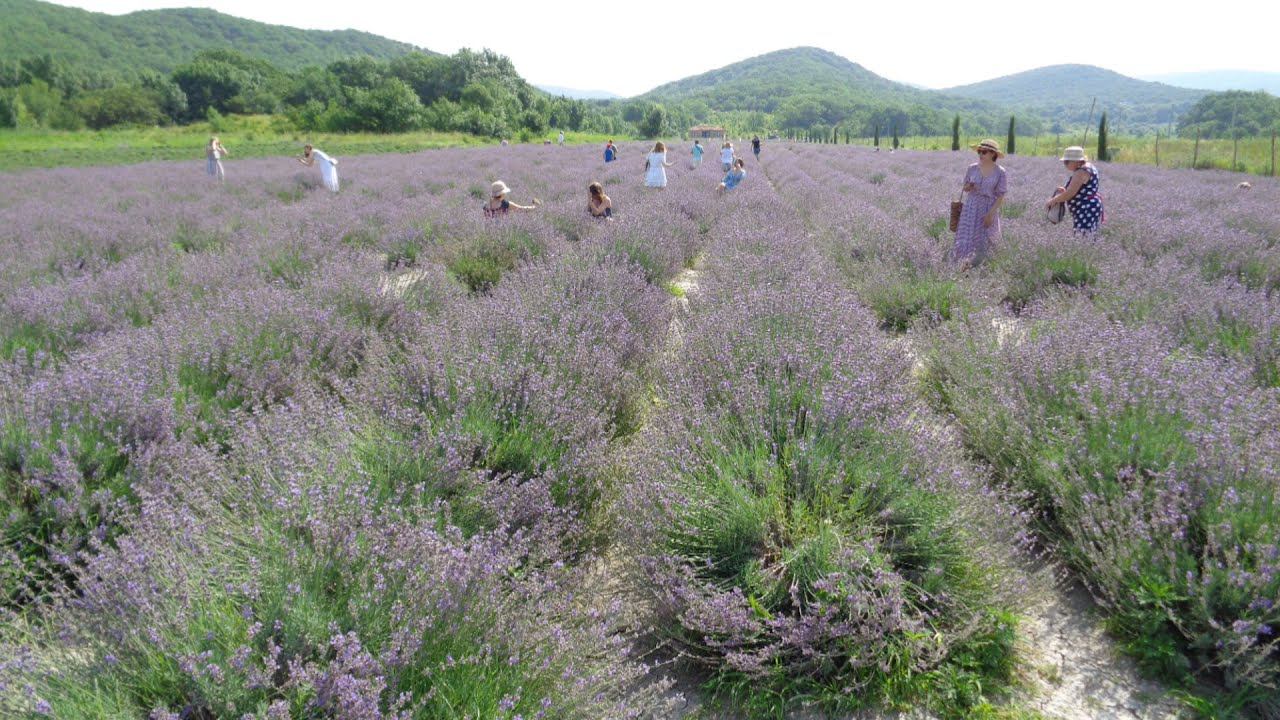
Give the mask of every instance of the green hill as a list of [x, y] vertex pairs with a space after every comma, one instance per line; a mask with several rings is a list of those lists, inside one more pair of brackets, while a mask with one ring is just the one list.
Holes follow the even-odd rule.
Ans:
[[1209, 92], [1135, 79], [1103, 68], [1087, 65], [1055, 65], [1036, 69], [968, 85], [949, 88], [941, 91], [950, 96], [975, 98], [1031, 111], [1061, 126], [1076, 126], [1087, 121], [1093, 97], [1098, 99], [1093, 116], [1095, 120], [1104, 109], [1113, 128], [1131, 131], [1166, 125], [1188, 110]]
[[0, 0], [0, 62], [46, 55], [69, 65], [129, 76], [141, 69], [153, 69], [166, 74], [204, 50], [231, 48], [285, 70], [294, 70], [359, 55], [388, 60], [419, 48], [365, 32], [304, 30], [232, 17], [211, 10], [190, 8], [142, 11], [116, 16], [30, 0]]
[[722, 68], [657, 87], [636, 100], [659, 102], [719, 121], [752, 114], [766, 117], [775, 128], [788, 129], [845, 126], [858, 135], [870, 135], [877, 124], [883, 133], [896, 125], [901, 133], [949, 134], [952, 117], [959, 112], [966, 128], [984, 132], [993, 131], [1008, 121], [1008, 112], [994, 102], [956, 97], [888, 80], [836, 54], [814, 47], [799, 47], [761, 55]]

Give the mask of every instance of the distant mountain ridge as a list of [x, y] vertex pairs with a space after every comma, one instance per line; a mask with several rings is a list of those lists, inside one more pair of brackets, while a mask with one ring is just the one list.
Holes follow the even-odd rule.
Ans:
[[813, 47], [797, 47], [749, 58], [717, 69], [658, 86], [635, 99], [667, 103], [683, 103], [706, 108], [707, 113], [761, 113], [773, 115], [780, 128], [830, 127], [843, 124], [859, 135], [869, 135], [877, 125], [887, 134], [894, 125], [903, 133], [920, 132], [935, 133], [949, 127], [954, 113], [961, 113], [964, 123], [988, 126], [1006, 114], [1002, 106], [985, 100], [952, 96], [892, 81], [832, 52]]
[[269, 62], [283, 70], [295, 70], [308, 65], [320, 65], [351, 56], [365, 55], [378, 59], [388, 59], [423, 49], [366, 32], [351, 30], [331, 31], [305, 30], [242, 19], [206, 9], [191, 8], [140, 11], [118, 16], [93, 12], [32, 0], [0, 0], [0, 60], [11, 61], [48, 54], [65, 63], [128, 74], [146, 67], [167, 74], [205, 49], [230, 48]]
[[603, 90], [585, 90], [554, 85], [538, 84], [533, 85], [546, 93], [556, 96], [564, 96], [572, 99], [595, 100], [604, 100], [621, 99], [622, 96], [612, 92]]
[[1094, 113], [1095, 120], [1102, 111], [1107, 111], [1111, 122], [1122, 122], [1131, 127], [1166, 124], [1185, 112], [1210, 91], [1203, 89], [1192, 89], [1135, 79], [1106, 69], [1089, 65], [1067, 64], [1043, 67], [967, 85], [948, 88], [940, 91], [950, 96], [977, 98], [1032, 112], [1060, 124], [1077, 124], [1086, 121], [1094, 98], [1098, 100]]
[[1249, 91], [1262, 90], [1274, 95], [1280, 96], [1280, 72], [1270, 72], [1231, 70], [1214, 70], [1207, 71], [1172, 73], [1141, 76], [1145, 80], [1160, 82], [1179, 87], [1200, 88], [1217, 91], [1238, 90]]

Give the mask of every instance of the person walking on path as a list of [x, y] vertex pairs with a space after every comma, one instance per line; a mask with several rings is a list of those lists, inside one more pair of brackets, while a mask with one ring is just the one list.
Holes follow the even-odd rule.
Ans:
[[732, 144], [727, 141], [723, 143], [721, 150], [721, 155], [722, 171], [727, 173], [732, 169], [734, 160], [734, 152]]
[[206, 148], [206, 156], [207, 160], [206, 167], [208, 176], [215, 177], [221, 182], [225, 182], [225, 172], [220, 158], [229, 155], [229, 151], [223, 146], [217, 136], [211, 136]]
[[1066, 185], [1057, 188], [1054, 195], [1046, 202], [1046, 209], [1052, 209], [1054, 205], [1064, 203], [1073, 215], [1073, 228], [1077, 233], [1090, 234], [1097, 232], [1105, 217], [1102, 199], [1098, 193], [1099, 179], [1097, 168], [1089, 162], [1083, 148], [1078, 145], [1065, 148], [1060, 159], [1071, 174]]
[[617, 149], [612, 140], [609, 140], [605, 146], [604, 155], [604, 161], [607, 163], [613, 162], [617, 157]]
[[337, 169], [338, 160], [315, 148], [309, 143], [304, 145], [303, 156], [297, 160], [302, 164], [309, 167], [314, 165], [319, 159], [323, 185], [333, 193], [339, 192], [339, 181]]
[[734, 161], [733, 168], [725, 176], [723, 180], [719, 185], [718, 190], [722, 193], [730, 191], [737, 187], [746, 178], [745, 161], [739, 158]]
[[757, 134], [757, 136], [753, 136], [752, 142], [751, 140], [753, 153], [758, 163], [759, 159], [761, 150], [761, 141]]
[[561, 130], [558, 135], [558, 145], [562, 147], [565, 145], [565, 133]]
[[695, 140], [692, 150], [693, 163], [693, 167], [696, 168], [700, 167], [704, 153], [704, 149], [699, 140]]
[[1004, 156], [995, 140], [986, 139], [972, 147], [978, 152], [979, 160], [968, 167], [963, 180], [963, 192], [967, 194], [959, 221], [955, 240], [954, 257], [965, 268], [971, 267], [983, 261], [1000, 237], [1000, 209], [1007, 191], [1007, 174], [1005, 169], [995, 161]]
[[590, 216], [594, 218], [604, 218], [611, 221], [613, 220], [611, 199], [604, 193], [602, 184], [599, 181], [591, 183], [588, 187], [588, 199], [587, 210]]
[[667, 184], [665, 168], [675, 165], [666, 161], [666, 148], [663, 142], [657, 141], [646, 159], [646, 171], [645, 186], [656, 188], [665, 188]]
[[508, 196], [511, 190], [503, 181], [499, 180], [491, 183], [491, 197], [483, 207], [485, 218], [495, 218], [502, 217], [512, 210], [520, 211], [535, 210], [541, 203], [535, 197], [531, 205], [522, 205], [509, 201]]

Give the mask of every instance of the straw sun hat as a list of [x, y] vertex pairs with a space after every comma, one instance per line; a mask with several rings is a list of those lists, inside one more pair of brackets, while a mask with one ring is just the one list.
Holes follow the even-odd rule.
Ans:
[[502, 181], [494, 181], [491, 186], [491, 197], [500, 197], [510, 193], [510, 188]]
[[1064, 149], [1063, 154], [1059, 161], [1087, 161], [1088, 159], [1083, 148], [1080, 146], [1069, 146]]
[[973, 150], [985, 149], [993, 151], [997, 160], [1005, 155], [1000, 149], [999, 144], [993, 139], [984, 139], [979, 143], [971, 146]]

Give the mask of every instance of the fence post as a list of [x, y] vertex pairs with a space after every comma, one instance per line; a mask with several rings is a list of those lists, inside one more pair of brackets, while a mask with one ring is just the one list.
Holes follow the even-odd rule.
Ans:
[[1159, 145], [1160, 135], [1157, 130], [1155, 138], [1155, 164], [1157, 168], [1160, 166], [1159, 149]]
[[1198, 169], [1198, 152], [1200, 141], [1200, 130], [1198, 127], [1193, 151], [1193, 156], [1192, 169]]
[[1276, 174], [1276, 131], [1273, 130], [1271, 137], [1271, 162], [1270, 173], [1273, 178]]

